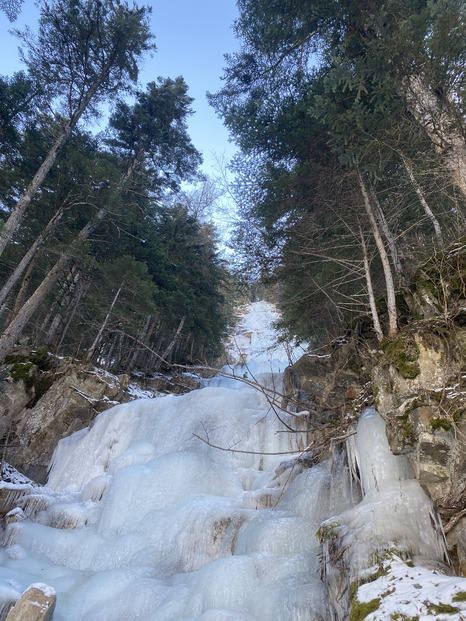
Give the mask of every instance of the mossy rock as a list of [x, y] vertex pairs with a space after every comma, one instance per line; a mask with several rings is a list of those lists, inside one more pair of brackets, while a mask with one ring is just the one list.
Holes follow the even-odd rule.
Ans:
[[405, 412], [403, 415], [396, 417], [400, 423], [401, 435], [401, 442], [403, 447], [407, 446], [412, 447], [416, 444], [416, 436], [414, 432], [414, 427], [409, 415], [409, 412]]
[[429, 614], [434, 614], [438, 615], [443, 614], [452, 614], [459, 613], [459, 608], [446, 604], [441, 603], [437, 605], [430, 603], [428, 606]]
[[419, 348], [412, 334], [401, 334], [391, 341], [385, 341], [383, 345], [387, 359], [399, 372], [404, 379], [414, 379], [420, 374], [419, 355]]
[[49, 370], [51, 366], [49, 355], [46, 349], [42, 349], [38, 350], [34, 350], [27, 354], [11, 353], [6, 356], [4, 360], [5, 364], [12, 365], [10, 373], [18, 371], [21, 376], [21, 369], [25, 369], [26, 365], [29, 369], [34, 365], [38, 367], [41, 371]]
[[12, 352], [5, 357], [5, 364], [10, 365], [9, 373], [11, 378], [15, 381], [23, 381], [27, 390], [32, 392], [33, 396], [31, 400], [25, 407], [32, 408], [53, 383], [54, 379], [53, 375], [48, 373], [53, 367], [50, 357], [46, 349], [34, 350], [27, 354], [18, 353]]
[[431, 419], [430, 418], [430, 423], [433, 429], [436, 430], [450, 431], [452, 426], [452, 423], [448, 419], [440, 417], [435, 417]]

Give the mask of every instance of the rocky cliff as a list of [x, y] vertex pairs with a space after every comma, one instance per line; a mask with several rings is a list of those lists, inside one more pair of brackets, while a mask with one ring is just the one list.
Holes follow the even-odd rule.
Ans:
[[[387, 425], [387, 434], [392, 452], [406, 456], [417, 479], [438, 507], [446, 535], [451, 562], [458, 574], [466, 576], [466, 253], [464, 244], [458, 244], [447, 251], [435, 256], [418, 270], [412, 288], [399, 295], [400, 331], [396, 338], [378, 343], [370, 329], [368, 320], [362, 319], [347, 336], [317, 353], [306, 355], [285, 372], [285, 390], [288, 398], [298, 397], [310, 412], [310, 421], [326, 427], [326, 446], [330, 437], [341, 438], [351, 433], [352, 423], [365, 406], [373, 402]], [[311, 434], [315, 443], [322, 441], [322, 432], [313, 430]]]

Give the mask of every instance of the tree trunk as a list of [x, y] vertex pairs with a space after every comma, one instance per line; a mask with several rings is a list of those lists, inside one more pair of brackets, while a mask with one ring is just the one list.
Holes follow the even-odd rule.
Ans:
[[61, 333], [59, 341], [56, 347], [57, 351], [60, 350], [64, 340], [72, 321], [73, 320], [78, 308], [82, 297], [89, 285], [85, 286], [85, 284], [81, 281], [78, 285], [72, 310], [71, 311]]
[[20, 287], [17, 295], [15, 301], [11, 315], [10, 321], [14, 319], [17, 315], [22, 307], [27, 297], [28, 292], [30, 284], [37, 260], [37, 255], [30, 263], [27, 270]]
[[376, 334], [378, 341], [381, 342], [383, 338], [383, 334], [377, 310], [370, 271], [370, 267], [366, 245], [363, 234], [360, 228], [360, 235], [363, 252], [364, 269], [365, 273], [367, 288], [374, 330]]
[[359, 181], [364, 203], [365, 209], [369, 219], [376, 244], [378, 249], [382, 264], [385, 280], [387, 295], [387, 306], [389, 318], [389, 336], [392, 337], [396, 335], [397, 331], [397, 315], [394, 283], [389, 260], [377, 223], [367, 189], [359, 172]]
[[13, 346], [21, 334], [40, 304], [42, 303], [57, 281], [59, 277], [71, 264], [73, 258], [63, 254], [47, 275], [39, 286], [22, 307], [18, 314], [10, 323], [0, 338], [0, 362], [3, 361], [8, 352]]
[[[0, 338], [0, 363], [22, 333], [25, 327], [39, 306], [43, 301], [63, 273], [71, 266], [73, 259], [70, 253], [61, 254], [61, 256], [35, 291], [21, 308], [18, 313], [5, 330]], [[95, 218], [84, 226], [73, 243], [72, 248], [86, 240], [104, 217], [106, 213], [105, 209], [100, 209]]]
[[[64, 253], [59, 259], [36, 290], [20, 310], [15, 318], [7, 327], [0, 338], [0, 363], [5, 356], [22, 333], [26, 325], [46, 296], [49, 293], [60, 276], [73, 261], [71, 253]], [[107, 212], [102, 207], [97, 213], [94, 219], [88, 222], [81, 230], [71, 245], [71, 249], [77, 246], [87, 240], [98, 225], [105, 217]], [[140, 147], [136, 153], [134, 158], [115, 192], [120, 192], [133, 173], [138, 163], [144, 155], [144, 150]], [[83, 102], [80, 108], [84, 113], [85, 107]], [[89, 95], [86, 105], [90, 99]]]
[[389, 227], [382, 209], [374, 190], [371, 186], [368, 190], [369, 197], [372, 199], [373, 210], [377, 223], [387, 241], [396, 275], [400, 284], [405, 285], [407, 281], [405, 271], [402, 262], [402, 258], [396, 240]]
[[82, 277], [80, 271], [75, 264], [68, 274], [67, 274], [62, 286], [62, 290], [60, 298], [54, 305], [56, 308], [55, 316], [47, 329], [48, 320], [52, 313], [49, 313], [43, 324], [43, 332], [47, 331], [46, 342], [48, 346], [54, 347], [60, 336], [65, 320], [67, 310], [71, 304], [74, 297], [74, 293], [77, 288]]
[[24, 271], [30, 263], [36, 254], [38, 250], [53, 229], [57, 226], [63, 215], [65, 209], [61, 208], [52, 218], [47, 225], [43, 233], [39, 235], [23, 257], [5, 284], [0, 291], [0, 306], [4, 304], [9, 294], [18, 281]]
[[90, 362], [95, 352], [97, 347], [100, 342], [103, 332], [107, 324], [112, 311], [117, 301], [123, 286], [123, 282], [117, 291], [111, 304], [108, 312], [94, 340], [94, 341], [89, 349], [85, 358], [85, 362]]
[[156, 369], [160, 368], [163, 360], [166, 361], [168, 356], [169, 356], [175, 345], [183, 328], [185, 321], [186, 317], [183, 316], [178, 327], [172, 340], [167, 347], [156, 364]]
[[418, 197], [426, 215], [430, 220], [432, 224], [440, 247], [444, 245], [442, 232], [438, 220], [430, 208], [427, 202], [420, 186], [417, 181], [415, 177], [411, 166], [407, 159], [401, 154], [400, 154], [409, 177]]
[[436, 149], [441, 154], [445, 166], [450, 172], [454, 183], [466, 198], [466, 141], [447, 105], [441, 100], [440, 96], [428, 88], [419, 76], [411, 76], [406, 82], [404, 91], [411, 110], [418, 123], [423, 127]]
[[[138, 341], [144, 344], [150, 329], [152, 322], [152, 315], [148, 315], [139, 333], [138, 337]], [[141, 347], [138, 347], [138, 342], [136, 342], [130, 359], [128, 360], [125, 372], [128, 373], [135, 367], [137, 359], [140, 355], [141, 351]]]
[[31, 182], [17, 202], [11, 213], [5, 223], [0, 234], [0, 256], [2, 255], [8, 243], [19, 226], [32, 199], [44, 181], [50, 169], [53, 165], [59, 153], [69, 136], [72, 130], [72, 126], [68, 123], [62, 130]]
[[17, 202], [5, 223], [0, 233], [0, 256], [2, 255], [7, 245], [20, 224], [32, 199], [41, 186], [72, 131], [86, 110], [89, 104], [110, 72], [114, 59], [111, 57], [97, 77], [95, 81], [82, 96], [78, 108], [71, 115], [56, 138], [54, 143], [32, 180]]

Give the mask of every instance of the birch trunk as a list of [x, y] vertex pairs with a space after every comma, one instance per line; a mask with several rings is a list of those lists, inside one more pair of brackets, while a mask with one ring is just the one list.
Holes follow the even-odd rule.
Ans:
[[404, 156], [400, 154], [409, 177], [412, 185], [414, 188], [426, 215], [430, 220], [434, 229], [440, 248], [444, 245], [442, 232], [438, 220], [430, 208], [426, 200], [421, 188], [416, 179], [413, 172], [412, 168], [410, 164]]
[[402, 261], [402, 256], [400, 252], [395, 238], [389, 227], [386, 219], [375, 192], [371, 186], [368, 191], [369, 197], [372, 201], [373, 212], [378, 225], [387, 241], [396, 275], [400, 284], [406, 284], [406, 276]]
[[377, 310], [370, 271], [370, 267], [366, 245], [362, 231], [360, 230], [361, 243], [363, 251], [363, 260], [370, 307], [374, 330], [376, 334], [378, 341], [381, 342], [383, 338], [383, 334]]
[[396, 335], [398, 329], [397, 324], [397, 315], [394, 282], [389, 259], [379, 230], [370, 199], [369, 194], [363, 180], [361, 174], [359, 174], [359, 181], [364, 203], [365, 209], [369, 219], [376, 244], [378, 249], [382, 264], [385, 280], [387, 296], [387, 306], [389, 318], [389, 336], [392, 337]]

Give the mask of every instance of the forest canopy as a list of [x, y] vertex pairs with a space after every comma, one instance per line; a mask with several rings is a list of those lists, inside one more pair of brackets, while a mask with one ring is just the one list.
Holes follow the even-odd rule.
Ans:
[[[0, 218], [0, 308], [1, 314], [0, 359], [18, 342], [97, 363], [116, 373], [151, 372], [167, 363], [194, 364], [211, 362], [218, 351], [227, 326], [225, 298], [229, 278], [226, 266], [219, 256], [215, 229], [190, 208], [180, 187], [189, 182], [203, 182], [198, 170], [202, 159], [188, 135], [186, 120], [192, 112], [188, 88], [182, 77], [160, 77], [141, 89], [138, 70], [145, 56], [156, 49], [149, 27], [150, 8], [111, 0], [54, 0], [41, 3], [37, 35], [28, 30], [16, 33], [22, 45], [23, 71], [0, 77]], [[104, 104], [110, 111], [106, 125], [97, 135], [90, 131], [90, 121], [101, 115]], [[13, 19], [20, 2], [0, 6]]]
[[397, 334], [400, 318], [395, 293], [410, 286], [418, 264], [464, 234], [466, 187], [465, 72], [466, 60], [466, 18], [464, 0], [390, 0], [378, 2], [339, 0], [328, 2], [281, 0], [238, 0], [239, 16], [234, 26], [242, 48], [227, 58], [223, 88], [209, 98], [240, 148], [234, 164], [236, 175], [236, 198], [242, 219], [236, 235], [237, 245], [267, 280], [282, 284], [283, 327], [300, 338], [323, 339], [339, 334], [350, 318], [368, 314], [378, 340]]

